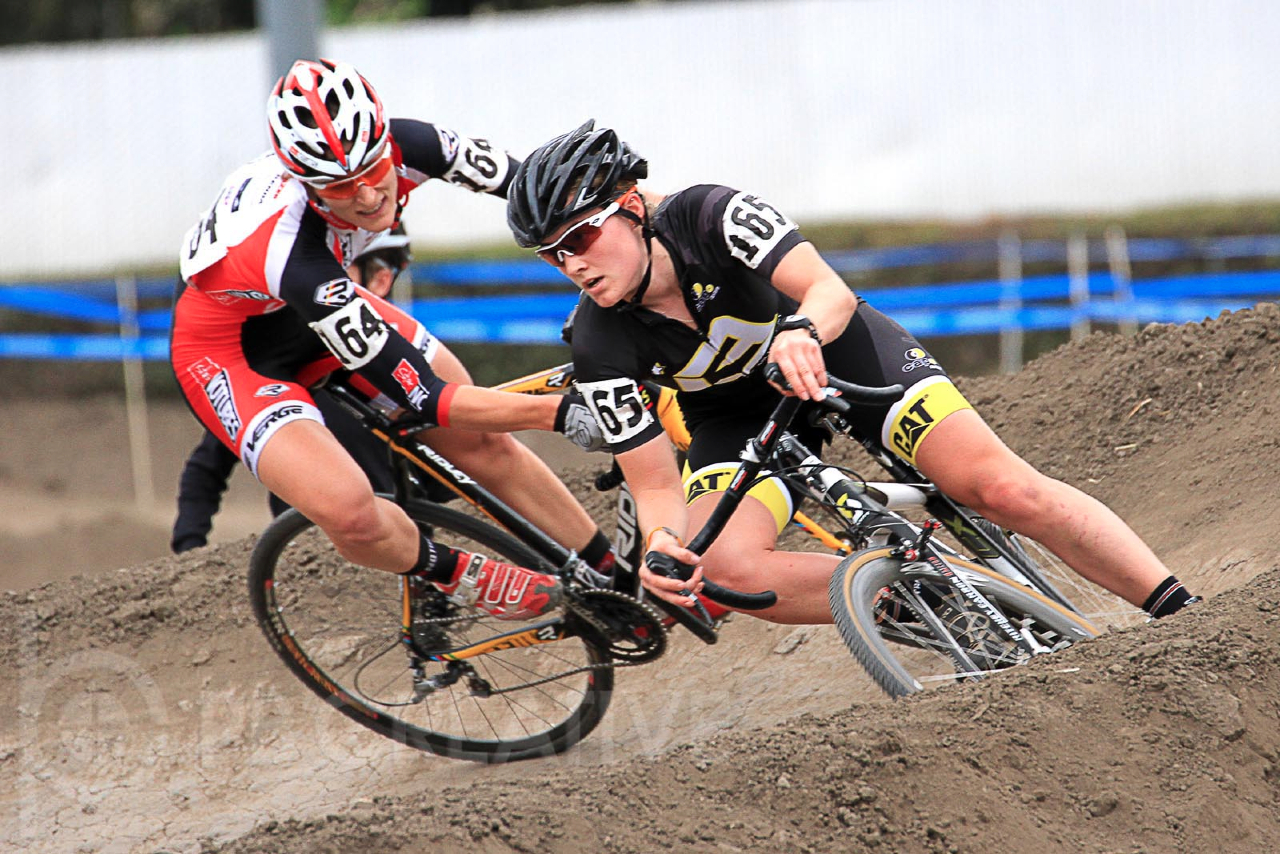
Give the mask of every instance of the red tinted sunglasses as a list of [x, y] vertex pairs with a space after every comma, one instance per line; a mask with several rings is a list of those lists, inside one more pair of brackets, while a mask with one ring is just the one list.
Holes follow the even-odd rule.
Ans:
[[371, 165], [363, 171], [350, 178], [324, 185], [314, 187], [316, 194], [322, 198], [333, 200], [348, 200], [354, 198], [358, 193], [361, 185], [376, 186], [384, 180], [394, 165], [391, 155], [391, 146], [387, 144], [382, 155]]
[[603, 226], [609, 217], [620, 211], [630, 196], [630, 192], [614, 201], [597, 213], [573, 225], [556, 242], [539, 247], [536, 251], [538, 257], [558, 268], [564, 268], [567, 257], [580, 255], [588, 250], [601, 235]]

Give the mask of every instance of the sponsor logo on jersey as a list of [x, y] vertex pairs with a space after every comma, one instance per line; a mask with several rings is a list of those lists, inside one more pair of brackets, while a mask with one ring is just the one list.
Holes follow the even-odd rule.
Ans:
[[318, 304], [333, 307], [341, 306], [347, 304], [355, 295], [355, 285], [349, 278], [344, 277], [337, 279], [331, 280], [320, 285], [315, 290], [313, 300]]
[[457, 134], [452, 131], [442, 128], [437, 128], [437, 132], [446, 162], [451, 162], [457, 154], [459, 143], [459, 138]]
[[187, 370], [196, 381], [202, 386], [206, 385], [218, 372], [222, 370], [221, 366], [208, 357], [203, 357], [189, 366]]
[[727, 315], [713, 319], [704, 340], [685, 366], [673, 376], [681, 391], [693, 392], [718, 384], [732, 381], [748, 374], [766, 357], [768, 345], [773, 335], [774, 325], [772, 321], [756, 323]]
[[289, 386], [281, 383], [271, 383], [260, 387], [254, 394], [255, 397], [278, 397], [283, 394], [288, 390]]
[[405, 392], [410, 403], [416, 410], [421, 411], [429, 395], [428, 391], [420, 384], [420, 377], [416, 369], [406, 360], [402, 359], [392, 373], [393, 376]]
[[913, 347], [905, 351], [904, 357], [909, 361], [902, 367], [902, 372], [909, 373], [918, 369], [924, 369], [941, 370], [940, 366], [935, 359], [922, 349], [917, 347]]
[[208, 296], [222, 304], [229, 305], [240, 299], [264, 302], [268, 302], [275, 299], [268, 294], [259, 291], [247, 289], [229, 289], [227, 290], [211, 291], [205, 292]]
[[204, 391], [216, 415], [219, 419], [231, 440], [235, 441], [243, 425], [235, 404], [233, 391], [228, 372], [220, 369], [204, 386]]
[[692, 288], [695, 306], [696, 311], [702, 311], [707, 303], [713, 299], [719, 294], [720, 290], [719, 286], [712, 284], [695, 283]]

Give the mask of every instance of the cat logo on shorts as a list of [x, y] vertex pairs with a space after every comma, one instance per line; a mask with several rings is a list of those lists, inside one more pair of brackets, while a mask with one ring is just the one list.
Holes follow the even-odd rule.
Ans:
[[905, 414], [901, 414], [896, 421], [892, 435], [895, 448], [899, 453], [909, 458], [914, 458], [914, 451], [920, 440], [935, 422], [934, 418], [928, 411], [923, 400], [917, 400]]
[[685, 485], [686, 501], [689, 503], [704, 494], [723, 491], [728, 487], [729, 481], [736, 472], [736, 467], [726, 467], [717, 470], [701, 471]]
[[947, 416], [959, 410], [973, 408], [946, 376], [932, 376], [911, 387], [902, 400], [891, 408], [882, 433], [881, 441], [892, 452], [911, 463], [915, 464], [915, 455], [921, 443], [931, 430]]

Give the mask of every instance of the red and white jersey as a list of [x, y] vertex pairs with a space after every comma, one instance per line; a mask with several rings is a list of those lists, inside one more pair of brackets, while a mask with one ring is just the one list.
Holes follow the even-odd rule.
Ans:
[[[275, 326], [247, 323], [248, 319], [280, 311], [292, 311], [347, 368], [357, 372], [399, 404], [435, 418], [440, 384], [420, 350], [390, 323], [381, 301], [371, 300], [348, 279], [344, 266], [377, 236], [336, 218], [322, 203], [309, 199], [304, 184], [285, 174], [275, 154], [268, 154], [240, 167], [228, 177], [210, 209], [187, 234], [181, 252], [181, 275], [187, 287], [181, 297], [188, 310], [175, 312], [174, 347], [190, 354], [204, 342], [219, 342], [219, 347], [233, 336], [242, 350], [256, 354], [298, 345], [270, 340], [257, 330]], [[506, 152], [494, 152], [487, 141], [465, 137], [423, 122], [394, 118], [391, 123], [393, 161], [398, 179], [398, 206], [402, 210], [413, 190], [433, 177], [503, 198], [516, 163]], [[288, 364], [289, 352], [268, 353], [274, 364]]]
[[[284, 173], [277, 157], [270, 152], [239, 168], [228, 177], [211, 207], [186, 234], [180, 261], [182, 279], [190, 286], [246, 316], [309, 303], [318, 284], [345, 278], [345, 265], [376, 237], [375, 233], [356, 228], [332, 215], [322, 205], [309, 201], [304, 184]], [[394, 165], [399, 179], [398, 192], [400, 207], [406, 205], [409, 193], [430, 178], [439, 178], [475, 191], [504, 196], [515, 161], [503, 152], [494, 153], [487, 140], [467, 138], [423, 122], [393, 118], [391, 124]]]

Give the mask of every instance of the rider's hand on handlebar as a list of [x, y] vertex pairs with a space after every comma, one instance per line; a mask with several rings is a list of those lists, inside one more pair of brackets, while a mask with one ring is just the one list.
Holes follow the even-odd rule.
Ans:
[[779, 392], [787, 396], [798, 396], [804, 400], [821, 400], [824, 396], [823, 388], [828, 381], [820, 345], [804, 329], [783, 330], [776, 334], [767, 360], [778, 365], [792, 390], [785, 390], [775, 385]]
[[649, 546], [651, 550], [666, 554], [687, 565], [696, 566], [693, 574], [689, 580], [668, 577], [664, 574], [653, 572], [646, 563], [642, 562], [639, 572], [639, 577], [644, 588], [662, 600], [683, 607], [695, 605], [695, 599], [691, 596], [682, 594], [682, 592], [696, 594], [701, 592], [703, 585], [703, 570], [700, 556], [684, 547], [673, 537], [661, 532], [654, 535]]

